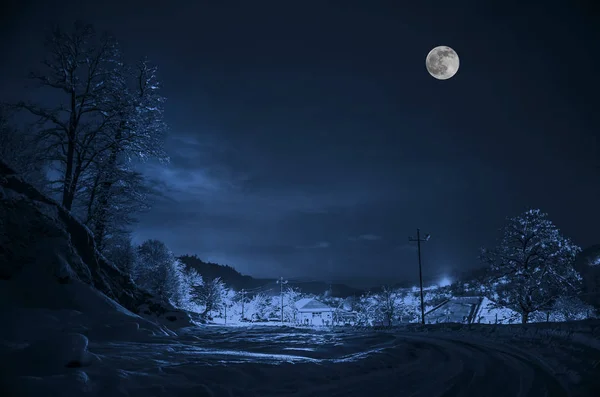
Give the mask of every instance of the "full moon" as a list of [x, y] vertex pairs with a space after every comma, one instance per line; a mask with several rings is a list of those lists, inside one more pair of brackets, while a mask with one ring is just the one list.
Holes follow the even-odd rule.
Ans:
[[426, 67], [429, 73], [435, 78], [441, 80], [446, 80], [454, 76], [457, 72], [459, 68], [459, 58], [456, 52], [451, 48], [447, 46], [438, 46], [431, 50], [427, 56], [426, 61]]

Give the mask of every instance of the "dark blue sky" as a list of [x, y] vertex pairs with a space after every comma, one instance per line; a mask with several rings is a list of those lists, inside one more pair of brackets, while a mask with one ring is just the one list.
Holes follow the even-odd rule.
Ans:
[[[148, 164], [146, 172], [161, 183], [168, 198], [159, 200], [151, 212], [144, 214], [135, 232], [136, 239], [157, 238], [165, 241], [177, 254], [194, 253], [209, 260], [230, 264], [245, 273], [257, 276], [304, 277], [364, 284], [417, 279], [416, 253], [406, 240], [419, 227], [433, 237], [423, 248], [425, 278], [439, 278], [445, 273], [479, 266], [478, 247], [493, 244], [504, 219], [533, 206], [546, 211], [562, 231], [583, 246], [600, 243], [600, 163], [598, 79], [600, 24], [598, 9], [580, 1], [497, 2], [491, 1], [321, 1], [297, 2], [265, 1], [97, 2], [15, 2], [3, 17], [0, 72], [1, 100], [35, 95], [23, 89], [23, 77], [42, 57], [40, 50], [45, 27], [80, 18], [114, 34], [131, 60], [145, 55], [158, 64], [168, 102], [166, 115], [170, 128], [168, 147], [173, 162], [167, 169]], [[425, 55], [438, 44], [456, 49], [462, 62], [457, 76], [447, 81], [434, 80], [425, 70]]]

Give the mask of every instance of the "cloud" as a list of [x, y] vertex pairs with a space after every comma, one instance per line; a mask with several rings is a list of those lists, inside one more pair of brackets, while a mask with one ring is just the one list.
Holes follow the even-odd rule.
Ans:
[[331, 245], [331, 243], [327, 241], [321, 241], [314, 244], [306, 246], [297, 246], [298, 249], [322, 249], [329, 248]]
[[380, 240], [383, 238], [381, 236], [373, 234], [363, 234], [356, 237], [349, 237], [348, 240], [353, 241], [375, 241]]
[[[412, 208], [414, 204], [404, 190], [409, 188], [410, 183], [396, 190], [389, 190], [390, 183], [371, 187], [372, 177], [367, 180], [369, 188], [365, 188], [360, 179], [349, 179], [335, 167], [320, 168], [311, 161], [280, 164], [284, 159], [272, 159], [264, 153], [253, 153], [252, 148], [213, 138], [179, 135], [170, 141], [171, 161], [169, 165], [147, 164], [140, 170], [152, 179], [163, 195], [154, 201], [152, 211], [140, 215], [140, 222], [136, 228], [135, 238], [137, 243], [151, 237], [163, 240], [176, 254], [197, 254], [207, 260], [234, 265], [240, 272], [260, 277], [270, 277], [274, 275], [336, 278], [341, 276], [362, 279], [365, 265], [373, 266], [379, 277], [413, 277], [411, 270], [397, 267], [400, 261], [413, 261], [416, 247], [397, 248], [406, 240], [393, 237], [398, 233], [397, 224], [401, 221], [411, 225], [423, 219], [411, 219], [412, 210], [407, 214], [397, 212], [399, 208]], [[296, 171], [294, 167], [302, 168], [304, 172]]]

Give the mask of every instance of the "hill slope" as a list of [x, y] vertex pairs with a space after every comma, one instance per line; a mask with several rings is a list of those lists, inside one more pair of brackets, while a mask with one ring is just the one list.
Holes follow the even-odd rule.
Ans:
[[[5, 164], [0, 161], [0, 310], [22, 313], [41, 310], [62, 311], [75, 311], [83, 316], [70, 319], [87, 317], [87, 321], [104, 315], [140, 323], [148, 323], [139, 314], [153, 321], [171, 320], [175, 323], [190, 324], [187, 314], [176, 310], [168, 303], [156, 301], [151, 295], [137, 287], [130, 278], [99, 254], [95, 247], [93, 237], [89, 231], [59, 204], [45, 196], [23, 180]], [[17, 321], [9, 324], [17, 329]], [[4, 331], [11, 327], [0, 327]]]

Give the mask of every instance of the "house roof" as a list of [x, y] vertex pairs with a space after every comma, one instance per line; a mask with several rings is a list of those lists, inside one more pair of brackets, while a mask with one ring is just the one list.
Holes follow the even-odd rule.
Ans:
[[315, 298], [302, 298], [295, 302], [295, 304], [296, 308], [300, 309], [301, 308], [309, 302], [313, 300]]
[[316, 311], [320, 310], [322, 311], [335, 310], [327, 305], [315, 299], [310, 298], [300, 299], [300, 300], [296, 302], [296, 307], [301, 311]]
[[465, 321], [465, 320], [470, 323], [474, 321], [475, 316], [483, 299], [480, 297], [454, 297], [444, 302], [428, 312], [425, 316], [427, 322], [435, 323], [436, 322], [456, 322], [461, 323]]

